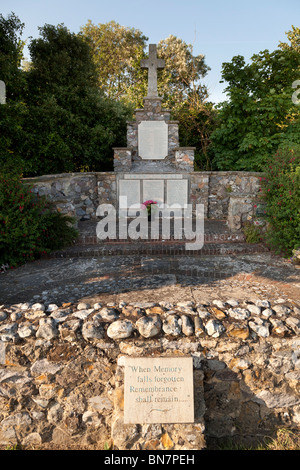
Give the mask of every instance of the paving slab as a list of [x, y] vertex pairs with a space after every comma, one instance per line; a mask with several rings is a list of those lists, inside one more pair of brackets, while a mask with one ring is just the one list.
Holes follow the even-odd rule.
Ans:
[[84, 299], [93, 302], [108, 302], [159, 301], [163, 300], [173, 302], [192, 299], [200, 303], [216, 298], [228, 299], [228, 295], [240, 299], [247, 299], [250, 295], [254, 298], [282, 298], [300, 304], [300, 269], [288, 261], [268, 252], [264, 253], [208, 256], [151, 256], [147, 255], [125, 256], [109, 256], [44, 259], [32, 262], [13, 270], [0, 274], [0, 304], [9, 304], [40, 301], [60, 305], [65, 302], [76, 302]]

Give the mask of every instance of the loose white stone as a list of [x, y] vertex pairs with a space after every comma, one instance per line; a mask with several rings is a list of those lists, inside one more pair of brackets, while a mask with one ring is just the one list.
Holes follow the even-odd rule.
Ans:
[[186, 336], [190, 336], [193, 335], [194, 331], [193, 323], [191, 319], [186, 315], [182, 315], [181, 317], [182, 323], [182, 333], [186, 335]]
[[251, 304], [247, 304], [247, 310], [248, 310], [252, 313], [258, 315], [261, 313], [261, 308], [262, 307]]
[[249, 327], [259, 336], [265, 338], [269, 336], [270, 334], [268, 325], [258, 325], [257, 323], [250, 321], [249, 323]]
[[167, 334], [171, 335], [176, 336], [180, 335], [181, 331], [181, 326], [180, 317], [177, 315], [168, 315], [168, 316], [163, 323], [163, 331]]
[[239, 303], [236, 299], [230, 299], [225, 302], [232, 307], [236, 307], [240, 304]]
[[256, 305], [261, 307], [270, 308], [271, 306], [270, 302], [266, 300], [260, 300], [260, 299], [256, 301]]
[[238, 320], [245, 320], [250, 317], [250, 313], [247, 309], [239, 308], [232, 308], [228, 310], [228, 312], [229, 316]]
[[161, 330], [161, 321], [159, 315], [154, 315], [156, 316], [148, 316], [142, 317], [136, 322], [136, 326], [139, 332], [142, 336], [147, 338], [152, 337], [158, 334]]
[[59, 308], [58, 307], [56, 304], [49, 304], [47, 310], [47, 312], [51, 312]]
[[20, 326], [18, 330], [18, 333], [21, 338], [24, 338], [29, 337], [35, 334], [35, 330], [34, 326], [30, 324], [28, 325], [25, 324], [25, 325]]
[[133, 331], [133, 327], [132, 323], [128, 320], [118, 320], [112, 323], [111, 323], [107, 330], [107, 334], [110, 338], [115, 339], [120, 339], [130, 337]]
[[118, 319], [120, 315], [118, 311], [114, 308], [112, 307], [105, 307], [101, 309], [99, 313], [102, 319], [110, 321], [116, 320]]
[[72, 316], [77, 317], [75, 318], [83, 319], [83, 320], [87, 318], [90, 314], [94, 312], [94, 309], [89, 309], [85, 310], [80, 310], [73, 313]]
[[91, 308], [91, 305], [87, 303], [83, 302], [80, 302], [77, 306], [77, 310], [86, 310]]
[[222, 324], [222, 323], [216, 320], [212, 319], [211, 319], [206, 323], [205, 327], [207, 334], [215, 338], [220, 336], [225, 330], [225, 328]]
[[31, 308], [33, 309], [31, 310], [33, 310], [45, 311], [45, 305], [40, 303], [36, 303], [34, 304], [33, 304]]
[[223, 301], [219, 300], [213, 300], [213, 302], [212, 303], [218, 307], [218, 308], [222, 310], [225, 309], [226, 309], [226, 305]]
[[273, 308], [273, 309], [279, 317], [280, 316], [281, 316], [289, 314], [291, 311], [292, 310], [288, 307], [283, 305], [275, 305]]
[[273, 310], [271, 308], [267, 308], [262, 311], [262, 315], [267, 318], [268, 318], [274, 314]]

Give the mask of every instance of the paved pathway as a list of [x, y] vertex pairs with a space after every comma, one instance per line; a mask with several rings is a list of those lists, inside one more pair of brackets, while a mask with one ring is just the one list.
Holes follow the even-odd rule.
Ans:
[[126, 242], [120, 247], [113, 243], [97, 243], [95, 236], [96, 221], [79, 223], [80, 237], [75, 246], [54, 254], [53, 258], [38, 260], [0, 275], [0, 304], [41, 301], [60, 305], [65, 302], [76, 302], [83, 299], [114, 302], [125, 301], [169, 301], [194, 300], [200, 303], [218, 298], [225, 299], [232, 297], [242, 299], [263, 297], [272, 299], [277, 298], [289, 299], [300, 304], [300, 268], [265, 250], [262, 246], [245, 244], [242, 233], [233, 235], [229, 232], [224, 221], [205, 221], [205, 249], [197, 254], [185, 251], [182, 246], [172, 250], [172, 243], [167, 240], [165, 245], [162, 240], [147, 245], [143, 242]]
[[41, 301], [59, 305], [64, 302], [74, 302], [84, 299], [99, 301], [154, 301], [165, 300], [169, 301], [194, 300], [200, 303], [210, 299], [234, 297], [238, 299], [261, 298], [277, 299], [282, 298], [300, 304], [300, 269], [292, 265], [287, 261], [268, 253], [209, 256], [192, 257], [188, 256], [112, 256], [79, 258], [60, 258], [39, 260], [0, 275], [0, 304]]

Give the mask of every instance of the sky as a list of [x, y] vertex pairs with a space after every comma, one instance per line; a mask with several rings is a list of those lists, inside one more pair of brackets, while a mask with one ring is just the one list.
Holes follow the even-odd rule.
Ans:
[[[226, 100], [225, 85], [220, 83], [223, 62], [230, 62], [235, 55], [242, 55], [248, 63], [252, 55], [267, 49], [271, 51], [276, 49], [280, 41], [287, 42], [286, 33], [293, 26], [300, 27], [300, 0], [294, 0], [225, 0], [77, 0], [0, 0], [0, 13], [5, 17], [13, 11], [25, 25], [22, 38], [28, 41], [30, 36], [34, 38], [40, 37], [38, 28], [46, 24], [56, 25], [62, 23], [72, 32], [76, 33], [90, 20], [95, 24], [108, 22], [113, 20], [121, 25], [138, 29], [149, 38], [148, 43], [155, 44], [171, 35], [176, 36], [192, 46], [194, 55], [204, 54], [206, 63], [211, 69], [203, 81], [208, 88], [210, 101], [217, 103]], [[30, 59], [28, 51], [25, 47], [25, 55]]]

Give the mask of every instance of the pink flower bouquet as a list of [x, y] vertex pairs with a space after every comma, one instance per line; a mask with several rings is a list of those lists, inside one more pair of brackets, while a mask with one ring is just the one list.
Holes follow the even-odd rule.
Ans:
[[148, 200], [144, 202], [141, 205], [141, 209], [146, 209], [149, 215], [150, 213], [151, 215], [151, 207], [152, 205], [156, 205], [157, 203], [157, 202], [152, 200]]

